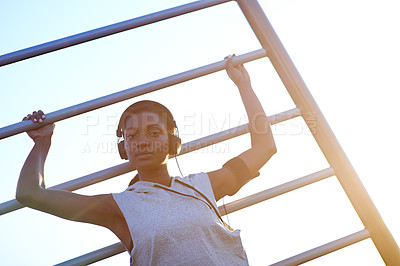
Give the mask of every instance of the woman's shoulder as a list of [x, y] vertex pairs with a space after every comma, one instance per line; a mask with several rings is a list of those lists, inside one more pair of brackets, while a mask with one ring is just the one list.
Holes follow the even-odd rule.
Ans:
[[184, 177], [178, 177], [177, 179], [193, 186], [199, 185], [201, 186], [210, 184], [209, 177], [207, 173], [203, 172], [198, 172], [200, 173], [196, 173], [190, 174]]
[[214, 199], [214, 195], [210, 180], [208, 174], [204, 172], [201, 172], [197, 173], [191, 174], [182, 178], [177, 179], [181, 181], [192, 186], [204, 194], [210, 199]]

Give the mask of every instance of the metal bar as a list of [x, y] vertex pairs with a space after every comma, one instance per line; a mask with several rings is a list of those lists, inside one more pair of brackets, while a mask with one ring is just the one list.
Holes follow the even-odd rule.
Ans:
[[[48, 188], [51, 189], [59, 189], [71, 191], [85, 187], [126, 173], [135, 170], [129, 163], [123, 163], [79, 178]], [[243, 125], [210, 135], [206, 137], [183, 144], [179, 156], [195, 150], [209, 146], [228, 139], [248, 133], [248, 125]], [[300, 115], [300, 111], [296, 108], [279, 113], [268, 118], [271, 124], [279, 123], [291, 119]], [[25, 207], [16, 200], [14, 199], [0, 204], [0, 215], [2, 215], [19, 209]]]
[[293, 266], [298, 265], [317, 258], [335, 251], [366, 239], [370, 237], [369, 231], [365, 229], [347, 236], [328, 243], [318, 247], [289, 258], [273, 264], [270, 266]]
[[[200, 149], [225, 140], [245, 134], [249, 132], [248, 124], [244, 124], [239, 126], [235, 128], [231, 128], [205, 137], [189, 142], [184, 144], [179, 155], [182, 155], [186, 153]], [[296, 117], [300, 116], [300, 110], [296, 108], [290, 110], [273, 115], [268, 117], [270, 124], [276, 124]]]
[[[69, 107], [50, 113], [46, 114], [46, 119], [41, 125], [33, 123], [30, 121], [23, 121], [1, 128], [0, 129], [0, 139], [1, 139], [46, 125], [87, 112], [103, 107], [144, 94], [168, 87], [180, 83], [203, 76], [225, 69], [226, 60], [222, 60], [217, 62], [167, 77], [134, 87], [108, 95], [82, 103]], [[261, 49], [238, 56], [233, 59], [233, 64], [241, 64], [265, 57], [266, 53], [264, 49]]]
[[125, 31], [174, 17], [224, 3], [231, 1], [232, 0], [202, 0], [179, 6], [161, 11], [135, 18], [95, 29], [45, 43], [13, 52], [0, 56], [0, 66], [6, 65], [51, 52], [97, 39], [107, 36]]
[[314, 173], [280, 185], [274, 187], [251, 195], [237, 200], [227, 204], [223, 206], [218, 207], [219, 211], [222, 216], [242, 209], [283, 194], [297, 189], [332, 176], [335, 174], [334, 170], [331, 168], [327, 168], [325, 169]]
[[328, 162], [334, 169], [337, 177], [353, 206], [367, 230], [371, 233], [371, 237], [380, 254], [387, 265], [400, 265], [400, 250], [398, 246], [360, 180], [324, 117], [282, 44], [265, 15], [259, 4], [256, 0], [237, 0], [239, 5], [253, 30], [258, 38], [264, 49], [268, 50], [268, 55], [273, 65], [296, 105], [301, 111], [304, 119]]
[[78, 257], [72, 259], [55, 265], [57, 266], [61, 266], [82, 265], [86, 265], [91, 264], [104, 259], [108, 258], [126, 251], [126, 250], [122, 243], [120, 242], [97, 250]]

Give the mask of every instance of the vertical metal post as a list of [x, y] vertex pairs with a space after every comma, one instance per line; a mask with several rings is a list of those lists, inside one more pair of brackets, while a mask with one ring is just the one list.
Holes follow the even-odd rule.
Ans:
[[330, 165], [335, 171], [337, 177], [358, 215], [366, 228], [370, 233], [372, 239], [382, 258], [387, 265], [400, 265], [400, 250], [392, 235], [384, 223], [379, 213], [360, 180], [324, 117], [286, 51], [272, 27], [259, 4], [256, 0], [237, 0], [238, 4], [263, 47], [267, 52], [269, 58], [296, 105], [300, 110], [305, 121]]

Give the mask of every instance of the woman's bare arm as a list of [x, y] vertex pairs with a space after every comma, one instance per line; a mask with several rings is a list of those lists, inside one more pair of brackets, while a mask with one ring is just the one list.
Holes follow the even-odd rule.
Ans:
[[[107, 195], [87, 196], [74, 193], [68, 191], [45, 189], [44, 170], [45, 161], [51, 145], [51, 139], [54, 128], [54, 124], [50, 124], [28, 132], [28, 135], [34, 140], [34, 145], [23, 166], [20, 175], [17, 187], [16, 198], [21, 204], [42, 211], [70, 220], [85, 222], [104, 226], [112, 230], [118, 220], [122, 218], [119, 209], [111, 195]], [[24, 118], [24, 120], [31, 120], [35, 123], [41, 123], [46, 118], [42, 111], [38, 111]]]
[[245, 183], [258, 175], [258, 171], [276, 152], [276, 148], [275, 143], [269, 123], [261, 104], [251, 86], [250, 78], [246, 70], [243, 65], [233, 66], [232, 57], [228, 57], [226, 68], [229, 77], [237, 86], [249, 120], [249, 128], [251, 140], [251, 148], [242, 153], [238, 156], [247, 167], [250, 175], [245, 179], [237, 177], [230, 167], [223, 167], [215, 171], [209, 172], [210, 180], [217, 200], [226, 195], [232, 195], [238, 191]]

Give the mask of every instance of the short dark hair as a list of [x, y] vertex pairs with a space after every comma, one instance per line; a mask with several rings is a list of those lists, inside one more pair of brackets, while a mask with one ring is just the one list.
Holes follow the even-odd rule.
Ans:
[[144, 100], [135, 103], [131, 105], [125, 110], [121, 116], [118, 126], [117, 131], [117, 136], [122, 138], [123, 134], [123, 129], [125, 128], [125, 124], [129, 114], [139, 113], [148, 111], [153, 112], [159, 115], [162, 119], [166, 118], [166, 124], [168, 133], [173, 135], [177, 127], [174, 119], [171, 112], [163, 105], [157, 102], [148, 100]]

